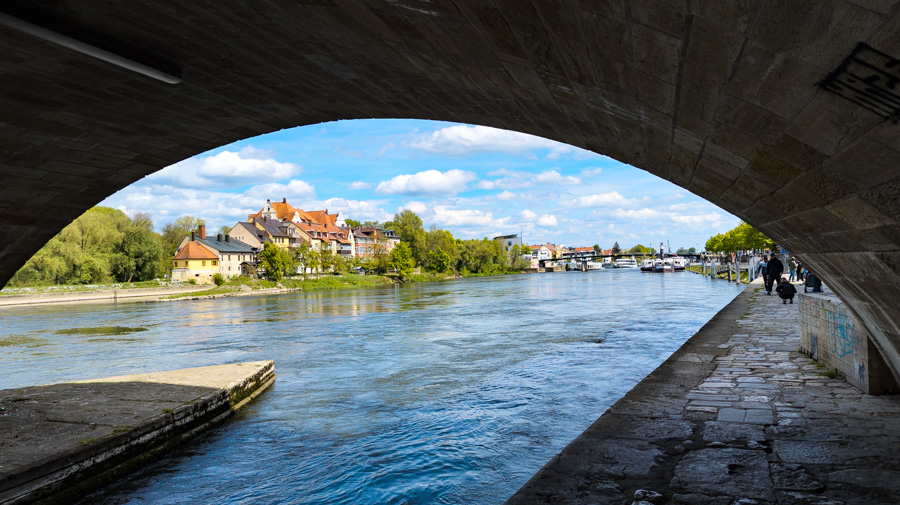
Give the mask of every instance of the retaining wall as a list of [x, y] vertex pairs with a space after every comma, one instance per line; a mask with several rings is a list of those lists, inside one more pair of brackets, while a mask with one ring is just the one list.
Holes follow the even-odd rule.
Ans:
[[830, 293], [799, 293], [798, 298], [801, 327], [801, 350], [826, 367], [838, 374], [848, 382], [865, 393], [874, 394], [896, 391], [897, 387], [893, 377], [870, 336], [838, 298]]

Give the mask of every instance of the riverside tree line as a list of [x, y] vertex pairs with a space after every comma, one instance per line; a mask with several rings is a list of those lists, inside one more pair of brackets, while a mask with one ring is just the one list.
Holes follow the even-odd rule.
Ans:
[[[27, 261], [9, 282], [10, 286], [69, 284], [96, 284], [114, 282], [137, 282], [163, 278], [171, 266], [171, 260], [182, 239], [205, 222], [199, 218], [184, 216], [163, 226], [162, 233], [156, 233], [150, 214], [138, 213], [131, 217], [116, 209], [98, 206], [92, 208], [63, 229]], [[382, 226], [394, 230], [402, 240], [390, 253], [383, 247], [376, 247], [372, 258], [344, 258], [303, 245], [291, 251], [285, 251], [269, 244], [259, 255], [260, 264], [266, 271], [270, 279], [277, 280], [296, 271], [298, 264], [319, 272], [346, 273], [360, 267], [379, 274], [395, 269], [402, 277], [409, 276], [415, 267], [421, 267], [423, 271], [442, 274], [489, 275], [522, 270], [528, 266], [522, 255], [525, 250], [530, 254], [530, 248], [515, 246], [506, 254], [496, 241], [487, 238], [467, 240], [456, 239], [449, 231], [432, 226], [426, 230], [420, 217], [407, 209]], [[359, 222], [348, 220], [348, 225], [359, 226]], [[227, 233], [230, 229], [224, 226], [218, 233]]]

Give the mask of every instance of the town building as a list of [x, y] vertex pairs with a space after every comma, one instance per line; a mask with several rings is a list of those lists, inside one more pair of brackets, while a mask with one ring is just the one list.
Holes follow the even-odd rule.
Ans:
[[188, 281], [192, 279], [199, 283], [212, 283], [212, 276], [219, 272], [219, 266], [218, 255], [214, 253], [195, 240], [188, 240], [176, 253], [173, 258], [172, 280], [181, 281]]
[[218, 259], [219, 273], [228, 278], [244, 274], [255, 274], [252, 267], [256, 265], [258, 252], [260, 248], [249, 245], [237, 239], [233, 239], [228, 235], [218, 234], [215, 239], [207, 238], [205, 227], [201, 225], [196, 232], [185, 238], [179, 246], [179, 251], [189, 242], [197, 242], [213, 253], [217, 255]]

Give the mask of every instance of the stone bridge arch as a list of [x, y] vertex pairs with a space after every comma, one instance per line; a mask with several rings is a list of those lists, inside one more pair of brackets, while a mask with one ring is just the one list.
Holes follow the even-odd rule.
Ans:
[[[897, 123], [900, 100], [900, 3], [851, 0], [712, 2], [532, 0], [299, 0], [188, 2], [168, 0], [112, 4], [73, 0], [38, 3], [12, 0], [3, 3], [0, 31], [0, 215], [0, 284], [4, 283], [47, 240], [86, 209], [139, 178], [188, 157], [234, 141], [288, 127], [352, 118], [415, 118], [457, 121], [531, 133], [601, 153], [669, 180], [743, 218], [798, 255], [832, 285], [869, 330], [897, 378], [900, 367], [900, 130]], [[23, 33], [17, 18], [182, 78], [178, 85], [161, 82]]]

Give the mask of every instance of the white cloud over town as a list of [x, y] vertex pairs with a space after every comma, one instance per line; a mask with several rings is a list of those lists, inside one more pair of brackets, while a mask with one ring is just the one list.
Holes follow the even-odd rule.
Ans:
[[477, 175], [472, 172], [454, 169], [446, 172], [441, 172], [437, 170], [429, 170], [411, 174], [402, 174], [381, 182], [375, 188], [375, 194], [386, 195], [398, 194], [403, 195], [454, 195], [467, 189], [467, 183], [475, 179]]
[[250, 146], [237, 151], [226, 150], [214, 155], [193, 157], [170, 166], [151, 175], [147, 179], [158, 184], [171, 184], [175, 186], [195, 188], [223, 188], [266, 180], [274, 181], [289, 178], [300, 173], [302, 169], [298, 164], [277, 161], [271, 157], [271, 152], [258, 150]]

